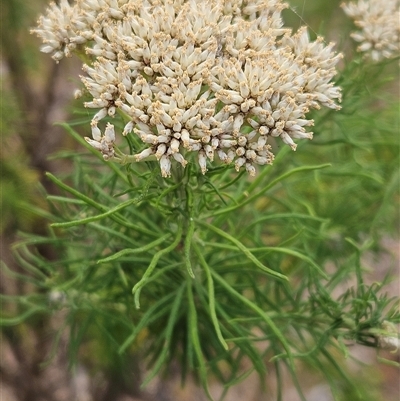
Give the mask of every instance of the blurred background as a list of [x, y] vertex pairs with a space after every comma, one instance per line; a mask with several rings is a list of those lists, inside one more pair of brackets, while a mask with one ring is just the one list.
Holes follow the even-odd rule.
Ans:
[[[81, 62], [75, 59], [65, 59], [58, 65], [46, 55], [39, 52], [39, 39], [29, 34], [30, 28], [35, 26], [38, 15], [44, 11], [48, 2], [44, 0], [1, 0], [1, 54], [0, 58], [1, 162], [1, 258], [16, 275], [0, 270], [0, 292], [7, 296], [22, 295], [30, 291], [29, 283], [18, 280], [19, 265], [12, 255], [12, 245], [22, 232], [44, 233], [47, 226], [45, 192], [56, 194], [57, 190], [44, 175], [48, 170], [56, 175], [69, 170], [71, 166], [66, 159], [51, 157], [57, 152], [79, 147], [63, 129], [53, 123], [68, 121], [75, 118], [73, 92], [79, 87], [78, 76], [81, 72]], [[1, 333], [0, 384], [0, 400], [5, 401], [115, 401], [135, 401], [204, 400], [202, 393], [190, 380], [185, 390], [180, 388], [179, 368], [169, 380], [156, 379], [144, 391], [139, 388], [139, 376], [143, 369], [139, 361], [132, 361], [132, 384], [128, 389], [116, 372], [95, 365], [96, 358], [92, 358], [90, 349], [84, 350], [86, 364], [79, 365], [71, 372], [69, 368], [67, 347], [68, 333], [63, 331], [57, 350], [52, 349], [54, 337], [63, 323], [61, 311], [59, 316], [55, 316], [48, 321], [32, 320], [4, 328]], [[399, 275], [398, 195], [384, 199], [385, 193], [372, 187], [367, 189], [375, 198], [360, 199], [356, 210], [364, 210], [358, 215], [351, 210], [346, 218], [354, 218], [353, 225], [368, 225], [368, 212], [378, 203], [386, 201], [389, 205], [384, 210], [383, 221], [387, 231], [382, 237], [380, 248], [365, 261], [372, 266], [368, 278], [371, 282], [382, 280], [390, 269], [395, 277]], [[391, 365], [378, 363], [375, 349], [354, 345], [350, 352], [362, 362], [345, 361], [347, 372], [369, 395], [368, 400], [399, 400], [399, 370]], [[329, 40], [341, 42], [352, 28], [339, 7], [340, 1], [292, 0], [291, 9], [284, 12], [286, 23], [295, 29], [304, 24], [310, 25], [312, 35], [323, 32]], [[260, 385], [257, 376], [251, 376], [228, 393], [227, 401], [247, 401], [270, 400], [260, 393]], [[302, 371], [299, 380], [306, 389], [307, 401], [333, 401], [326, 384], [316, 381], [314, 371]], [[388, 182], [393, 178], [386, 170], [387, 163], [398, 167], [398, 137], [387, 145], [392, 151], [380, 146], [380, 154], [371, 161], [377, 174], [381, 172]], [[398, 132], [398, 107], [387, 111], [387, 118], [393, 125], [392, 132]], [[340, 192], [337, 200], [323, 199], [323, 190], [317, 203], [333, 210], [340, 204]], [[288, 383], [284, 401], [295, 401], [299, 399], [296, 390]], [[398, 98], [398, 82], [382, 89], [382, 98], [388, 93]], [[310, 153], [319, 151], [319, 160], [330, 163], [329, 151], [316, 147]], [[394, 279], [387, 289], [393, 296], [399, 296], [399, 281]], [[52, 261], [58, 257], [53, 249], [42, 247], [39, 251]], [[343, 383], [343, 392], [337, 396], [344, 401], [356, 400]], [[381, 357], [399, 362], [398, 354], [381, 351]], [[211, 385], [211, 393], [218, 394], [221, 390], [217, 383]], [[379, 269], [372, 268], [378, 259]], [[7, 310], [6, 315], [12, 315], [12, 310]]]

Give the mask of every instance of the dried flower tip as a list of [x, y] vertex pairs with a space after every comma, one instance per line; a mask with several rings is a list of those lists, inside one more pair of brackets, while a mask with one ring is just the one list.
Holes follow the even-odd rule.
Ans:
[[105, 141], [109, 144], [113, 144], [115, 141], [115, 134], [114, 125], [107, 123], [105, 131]]
[[160, 160], [161, 173], [162, 177], [166, 178], [171, 176], [171, 171], [170, 173], [171, 167], [171, 162], [169, 157], [165, 155], [163, 155]]
[[188, 164], [186, 163], [188, 163], [180, 153], [173, 153], [173, 155], [172, 155], [174, 159], [184, 167]]
[[101, 138], [101, 132], [99, 128], [97, 126], [97, 122], [93, 122], [91, 125], [92, 138], [96, 141], [100, 142]]
[[81, 98], [83, 95], [82, 91], [78, 89], [77, 88], [74, 92], [74, 98], [77, 99]]
[[92, 146], [95, 149], [99, 151], [103, 150], [102, 149], [102, 146], [100, 142], [87, 137], [84, 137], [84, 138], [88, 144]]
[[204, 175], [207, 171], [206, 162], [207, 164], [207, 160], [206, 153], [203, 151], [205, 150], [200, 150], [198, 154], [198, 160], [201, 170], [202, 174]]
[[134, 127], [134, 125], [133, 121], [131, 121], [126, 124], [122, 133], [123, 136], [125, 136], [132, 132], [132, 131]]
[[147, 148], [138, 154], [134, 155], [136, 161], [138, 162], [154, 154], [155, 152], [156, 151], [152, 148]]

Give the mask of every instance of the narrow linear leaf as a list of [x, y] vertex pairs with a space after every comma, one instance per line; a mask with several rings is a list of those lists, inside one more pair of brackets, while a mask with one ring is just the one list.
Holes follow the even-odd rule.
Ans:
[[[58, 186], [66, 191], [70, 193], [87, 204], [103, 212], [107, 212], [108, 207], [101, 204], [88, 197], [71, 187], [65, 184], [50, 173], [46, 173], [46, 176]], [[128, 228], [131, 228], [137, 231], [142, 233], [153, 237], [159, 235], [154, 232], [143, 227], [138, 226], [130, 223], [120, 216], [111, 214], [110, 218], [122, 225]], [[63, 223], [53, 223], [56, 224], [65, 224]]]
[[191, 339], [192, 347], [197, 359], [199, 370], [199, 376], [207, 397], [211, 400], [213, 399], [209, 392], [207, 380], [207, 372], [205, 363], [201, 348], [200, 341], [198, 333], [198, 329], [197, 314], [193, 295], [192, 286], [190, 282], [187, 286], [188, 307], [189, 319], [189, 335]]
[[204, 258], [197, 244], [195, 242], [194, 247], [199, 259], [200, 263], [203, 267], [206, 273], [208, 285], [208, 291], [209, 303], [211, 318], [215, 330], [218, 338], [225, 350], [228, 350], [228, 345], [222, 335], [220, 327], [216, 313], [215, 304], [215, 296], [214, 285], [211, 273], [211, 270]]
[[132, 254], [136, 254], [145, 252], [154, 248], [158, 245], [165, 241], [169, 236], [170, 238], [170, 234], [168, 233], [160, 238], [142, 247], [136, 248], [128, 248], [120, 251], [108, 257], [101, 259], [96, 262], [99, 264], [109, 262], [119, 258], [126, 255]]
[[158, 320], [161, 316], [165, 315], [170, 308], [170, 300], [176, 296], [175, 292], [173, 292], [160, 299], [160, 300], [150, 307], [143, 316], [138, 324], [134, 329], [132, 333], [124, 342], [120, 347], [118, 351], [119, 355], [123, 354], [126, 350], [135, 340], [140, 331], [150, 324], [152, 322]]
[[228, 389], [242, 382], [247, 378], [253, 373], [255, 369], [253, 368], [251, 368], [236, 376], [235, 377], [235, 378], [224, 385], [224, 388]]
[[112, 215], [116, 213], [133, 204], [140, 203], [143, 199], [142, 195], [136, 198], [126, 201], [119, 205], [111, 209], [104, 213], [86, 218], [69, 222], [59, 223], [55, 223], [51, 224], [52, 227], [63, 228], [67, 228], [90, 223], [96, 221], [103, 219]]
[[48, 308], [44, 307], [41, 307], [37, 306], [15, 317], [9, 318], [4, 317], [0, 318], [0, 326], [12, 326], [17, 325], [22, 323], [31, 316], [37, 314], [41, 312], [48, 312]]
[[377, 357], [377, 360], [381, 363], [398, 368], [400, 368], [400, 363], [393, 360], [385, 359], [387, 358]]
[[255, 304], [245, 297], [238, 292], [230, 285], [220, 276], [214, 271], [210, 272], [218, 282], [232, 295], [238, 299], [244, 304], [257, 313], [268, 325], [281, 343], [285, 350], [290, 361], [291, 367], [293, 364], [293, 356], [290, 347], [285, 338], [283, 334], [278, 328], [269, 316], [260, 308]]
[[23, 253], [24, 252], [26, 257], [29, 257], [29, 251], [26, 246], [21, 246], [23, 247], [19, 247], [18, 251], [16, 251], [15, 247], [12, 248], [14, 252], [14, 256], [19, 265], [27, 271], [33, 274], [36, 278], [40, 278], [42, 280], [47, 280], [48, 276], [35, 266], [23, 258], [22, 252]]
[[141, 386], [141, 387], [145, 387], [157, 374], [166, 360], [170, 347], [173, 329], [174, 329], [175, 323], [179, 314], [179, 309], [181, 305], [182, 297], [187, 283], [184, 283], [177, 292], [171, 310], [168, 320], [167, 327], [165, 333], [165, 342], [161, 352], [156, 362], [154, 367], [145, 379]]
[[92, 206], [100, 210], [105, 211], [108, 209], [106, 207], [102, 205], [71, 187], [65, 184], [51, 173], [47, 172], [46, 175], [49, 179], [59, 187], [64, 190], [70, 193], [87, 204]]
[[9, 268], [3, 261], [0, 261], [0, 265], [1, 269], [3, 269], [8, 276], [16, 278], [22, 281], [33, 283], [35, 285], [39, 287], [46, 287], [47, 285], [43, 279], [39, 280], [40, 279], [35, 279], [24, 274], [18, 273]]
[[347, 372], [341, 367], [337, 361], [326, 348], [321, 348], [320, 352], [321, 352], [339, 374], [344, 382], [345, 383], [347, 383], [350, 388], [357, 394], [358, 398], [360, 398], [361, 394], [359, 390], [350, 379]]
[[173, 250], [179, 243], [182, 237], [183, 226], [181, 222], [178, 227], [178, 231], [176, 237], [174, 241], [171, 245], [164, 249], [159, 251], [154, 255], [150, 264], [139, 282], [133, 287], [132, 292], [135, 296], [135, 305], [138, 310], [140, 307], [139, 296], [141, 287], [143, 287], [157, 265], [159, 259], [165, 254], [167, 254]]
[[256, 220], [249, 225], [245, 227], [243, 231], [240, 233], [240, 237], [242, 237], [248, 232], [252, 230], [254, 226], [256, 226], [261, 223], [265, 221], [279, 219], [299, 219], [312, 220], [317, 221], [323, 223], [328, 223], [329, 219], [312, 216], [307, 214], [293, 213], [276, 213], [266, 216], [264, 216]]
[[320, 275], [326, 279], [330, 279], [329, 278], [325, 272], [310, 258], [303, 254], [297, 251], [288, 248], [278, 247], [262, 247], [260, 248], [251, 248], [249, 249], [253, 252], [258, 252], [269, 251], [287, 254], [293, 256], [294, 256], [308, 263], [315, 268], [315, 269]]
[[239, 250], [259, 268], [267, 273], [273, 277], [283, 280], [288, 281], [288, 277], [267, 267], [263, 264], [250, 252], [248, 248], [239, 241], [224, 231], [218, 228], [199, 219], [195, 221], [213, 231], [220, 236], [228, 240], [234, 244]]
[[[294, 174], [304, 171], [316, 170], [331, 167], [331, 164], [322, 164], [324, 165], [312, 166], [305, 166], [293, 169], [289, 171], [277, 178], [271, 182], [266, 186], [253, 195], [244, 200], [243, 200], [246, 196], [242, 194], [238, 200], [242, 202], [227, 208], [219, 210], [205, 217], [214, 217], [220, 215], [232, 212], [246, 205], [247, 204], [252, 202], [259, 197], [263, 195], [271, 188], [281, 181]], [[249, 193], [253, 188], [254, 182], [246, 192]]]
[[47, 200], [55, 202], [67, 203], [71, 204], [84, 205], [85, 203], [84, 201], [77, 199], [68, 198], [66, 197], [49, 195], [48, 197], [47, 195]]
[[181, 186], [181, 184], [180, 182], [174, 185], [170, 186], [167, 188], [158, 196], [155, 207], [157, 209], [159, 209], [159, 205], [162, 199], [169, 193], [173, 191]]

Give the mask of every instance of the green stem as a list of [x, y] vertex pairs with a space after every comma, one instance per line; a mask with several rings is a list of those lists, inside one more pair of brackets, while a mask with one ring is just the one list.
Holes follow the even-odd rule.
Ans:
[[191, 264], [190, 255], [191, 246], [195, 228], [195, 224], [194, 220], [192, 216], [193, 208], [193, 194], [188, 184], [186, 188], [187, 203], [187, 211], [189, 218], [189, 222], [184, 245], [184, 255], [185, 263], [188, 273], [190, 277], [195, 278]]

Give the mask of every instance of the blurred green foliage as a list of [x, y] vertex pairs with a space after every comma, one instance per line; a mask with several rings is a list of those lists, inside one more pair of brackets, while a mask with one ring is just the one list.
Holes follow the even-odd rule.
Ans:
[[[390, 88], [398, 79], [398, 68], [394, 64], [369, 66], [358, 60], [347, 60], [339, 83], [343, 88], [342, 111], [316, 114], [314, 141], [299, 144], [296, 154], [285, 148], [280, 149], [274, 165], [263, 169], [253, 182], [244, 176], [232, 185], [235, 175], [222, 167], [210, 172], [210, 178], [195, 174], [190, 178], [188, 171], [172, 180], [160, 179], [157, 165], [151, 162], [125, 167], [106, 163], [89, 148], [79, 153], [71, 149], [58, 154], [59, 160], [70, 160], [73, 170], [57, 178], [48, 175], [60, 188], [61, 194], [48, 196], [48, 203], [40, 213], [37, 207], [42, 201], [34, 190], [38, 177], [27, 165], [28, 158], [15, 135], [22, 114], [11, 91], [2, 93], [3, 144], [2, 167], [2, 229], [13, 227], [29, 231], [37, 213], [60, 225], [48, 228], [47, 235], [24, 234], [13, 247], [17, 264], [28, 272], [25, 277], [5, 269], [10, 274], [28, 280], [38, 290], [15, 297], [2, 296], [4, 310], [2, 323], [7, 326], [28, 322], [35, 327], [61, 309], [69, 311], [64, 325], [70, 331], [70, 360], [81, 359], [95, 371], [103, 369], [119, 373], [128, 383], [130, 379], [129, 360], [137, 353], [154, 369], [149, 376], [168, 371], [169, 362], [179, 358], [183, 373], [194, 370], [206, 388], [207, 370], [221, 380], [227, 388], [248, 374], [240, 371], [240, 364], [247, 356], [262, 378], [267, 369], [275, 369], [279, 388], [282, 369], [288, 369], [301, 394], [294, 367], [298, 363], [324, 376], [337, 400], [373, 400], [378, 398], [375, 382], [370, 386], [349, 376], [345, 366], [346, 341], [374, 345], [375, 338], [369, 330], [378, 328], [384, 319], [399, 323], [397, 307], [384, 292], [384, 283], [364, 284], [365, 269], [361, 261], [364, 251], [382, 252], [381, 241], [385, 236], [399, 237], [399, 118], [397, 93]], [[299, 1], [285, 14], [290, 24], [297, 28], [300, 16], [318, 33], [327, 31], [338, 16], [338, 2]], [[140, 309], [136, 309], [139, 297], [131, 292], [158, 254], [175, 242], [177, 247], [161, 254], [157, 265], [140, 293]], [[8, 21], [15, 31], [22, 27], [24, 5], [8, 0], [13, 12]], [[90, 121], [86, 111], [77, 110], [78, 118], [65, 128], [84, 148], [85, 144], [73, 128]], [[272, 278], [255, 265], [248, 252], [264, 266], [290, 277], [290, 284]], [[37, 245], [51, 248], [59, 257], [50, 262], [37, 251]], [[124, 146], [132, 152], [138, 145], [133, 137], [128, 137]], [[19, 306], [17, 313], [6, 306], [10, 304]], [[191, 280], [188, 267], [193, 269], [196, 279]], [[319, 273], [329, 266], [329, 277]], [[233, 352], [226, 352], [224, 341], [228, 343]], [[254, 202], [246, 204], [248, 196], [254, 196]], [[243, 244], [241, 249], [231, 238]]]
[[8, 101], [0, 101], [0, 111], [2, 118], [1, 124], [2, 128], [1, 136], [2, 146], [0, 161], [1, 188], [0, 197], [0, 207], [2, 215], [0, 227], [1, 232], [19, 229], [26, 230], [32, 230], [35, 217], [30, 210], [30, 205], [45, 205], [42, 197], [37, 190], [38, 174], [28, 166], [29, 157], [26, 153], [18, 133], [21, 128], [20, 121], [20, 113], [12, 93], [2, 88], [0, 96]]
[[[36, 85], [29, 80], [36, 77], [34, 71], [39, 69], [36, 43], [29, 33], [29, 26], [34, 23], [38, 11], [46, 1], [28, 2], [17, 0], [2, 0], [1, 8], [2, 16], [2, 22], [0, 26], [0, 40], [2, 70], [0, 93], [1, 139], [2, 143], [0, 161], [1, 186], [0, 203], [2, 215], [0, 227], [2, 233], [7, 232], [8, 236], [17, 230], [32, 230], [37, 222], [36, 217], [30, 209], [34, 205], [44, 207], [43, 195], [39, 193], [37, 187], [40, 173], [30, 167], [31, 155], [27, 153], [26, 141], [31, 141], [35, 135], [33, 122], [35, 110], [28, 109], [23, 92], [27, 95], [31, 93], [31, 86]], [[36, 104], [41, 100], [37, 99]]]

